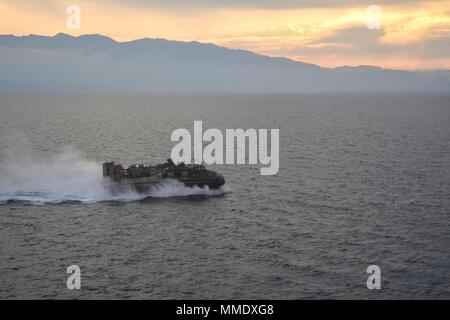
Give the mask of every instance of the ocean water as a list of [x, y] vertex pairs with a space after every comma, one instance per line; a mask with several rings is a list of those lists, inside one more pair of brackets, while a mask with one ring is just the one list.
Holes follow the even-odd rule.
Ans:
[[[171, 299], [400, 299], [409, 298], [450, 299], [450, 95], [169, 95], [121, 94], [2, 94], [0, 98], [0, 298]], [[217, 165], [211, 167], [224, 174], [227, 182], [222, 190], [191, 189], [175, 183], [167, 183], [144, 195], [132, 193], [111, 194], [102, 181], [101, 162], [111, 159], [126, 164], [138, 162], [160, 163], [165, 161], [175, 143], [170, 141], [171, 132], [179, 127], [193, 130], [193, 120], [203, 120], [203, 128], [278, 128], [280, 132], [280, 170], [276, 176], [261, 176], [257, 165]], [[381, 290], [368, 290], [366, 268], [373, 263], [381, 268]], [[66, 267], [76, 264], [81, 268], [81, 290], [68, 290]]]

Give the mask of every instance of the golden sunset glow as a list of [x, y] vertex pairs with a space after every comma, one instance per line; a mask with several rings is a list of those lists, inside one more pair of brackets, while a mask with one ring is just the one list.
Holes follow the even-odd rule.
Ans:
[[[62, 32], [74, 35], [97, 33], [109, 36], [119, 41], [126, 41], [144, 37], [186, 41], [200, 41], [232, 48], [246, 49], [265, 55], [286, 57], [296, 60], [332, 67], [347, 65], [374, 65], [384, 67], [408, 69], [432, 69], [441, 68], [450, 69], [450, 1], [392, 1], [379, 4], [381, 11], [381, 30], [371, 30], [365, 25], [368, 18], [367, 4], [360, 4], [356, 1], [346, 1], [347, 5], [333, 6], [334, 1], [330, 1], [330, 6], [302, 6], [302, 0], [296, 5], [259, 8], [255, 1], [253, 6], [235, 6], [231, 5], [213, 6], [176, 6], [177, 0], [170, 7], [139, 1], [122, 2], [118, 1], [49, 1], [44, 4], [34, 1], [0, 1], [0, 34], [26, 35], [30, 34], [51, 35]], [[81, 30], [66, 29], [67, 16], [66, 9], [72, 3], [81, 7]]]

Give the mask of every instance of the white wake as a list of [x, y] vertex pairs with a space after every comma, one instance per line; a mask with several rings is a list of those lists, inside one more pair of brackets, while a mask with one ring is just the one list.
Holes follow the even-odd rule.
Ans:
[[153, 187], [149, 192], [144, 194], [135, 192], [132, 190], [122, 191], [118, 194], [111, 191], [106, 180], [102, 176], [102, 164], [84, 158], [81, 153], [71, 149], [67, 149], [62, 152], [45, 158], [19, 157], [14, 159], [10, 158], [0, 164], [0, 204], [12, 201], [22, 201], [34, 203], [49, 203], [78, 202], [89, 203], [105, 201], [120, 201], [124, 202], [141, 200], [150, 197], [161, 198], [191, 196], [193, 195], [212, 196], [220, 195], [226, 192], [225, 188], [211, 190], [207, 187], [202, 188], [196, 187], [188, 187], [177, 181], [166, 181]]

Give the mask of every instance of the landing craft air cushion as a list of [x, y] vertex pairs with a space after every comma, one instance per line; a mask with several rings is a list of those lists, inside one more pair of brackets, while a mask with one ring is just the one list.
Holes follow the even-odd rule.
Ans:
[[195, 164], [187, 164], [181, 163], [177, 165], [169, 158], [166, 163], [160, 164], [154, 166], [150, 165], [132, 165], [125, 169], [121, 165], [114, 162], [107, 162], [103, 163], [103, 177], [111, 179], [117, 187], [129, 187], [138, 192], [145, 192], [150, 190], [152, 186], [167, 180], [176, 180], [189, 187], [195, 186], [202, 187], [207, 186], [211, 189], [218, 189], [226, 182], [223, 176], [214, 171], [206, 169], [203, 165]]

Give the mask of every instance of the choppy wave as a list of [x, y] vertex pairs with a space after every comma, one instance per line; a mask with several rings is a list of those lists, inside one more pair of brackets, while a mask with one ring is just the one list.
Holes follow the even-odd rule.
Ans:
[[94, 161], [86, 160], [80, 153], [73, 150], [67, 150], [61, 153], [54, 155], [46, 159], [23, 159], [11, 160], [1, 164], [0, 175], [0, 204], [15, 202], [38, 203], [68, 203], [72, 202], [85, 203], [90, 203], [110, 201], [126, 202], [143, 200], [147, 198], [158, 198], [181, 197], [198, 195], [203, 196], [215, 196], [224, 194], [227, 190], [223, 188], [211, 191], [207, 186], [202, 188], [196, 186], [188, 187], [177, 181], [166, 181], [156, 185], [146, 193], [138, 193], [131, 190], [124, 190], [119, 193], [113, 192], [103, 178], [101, 164]]

